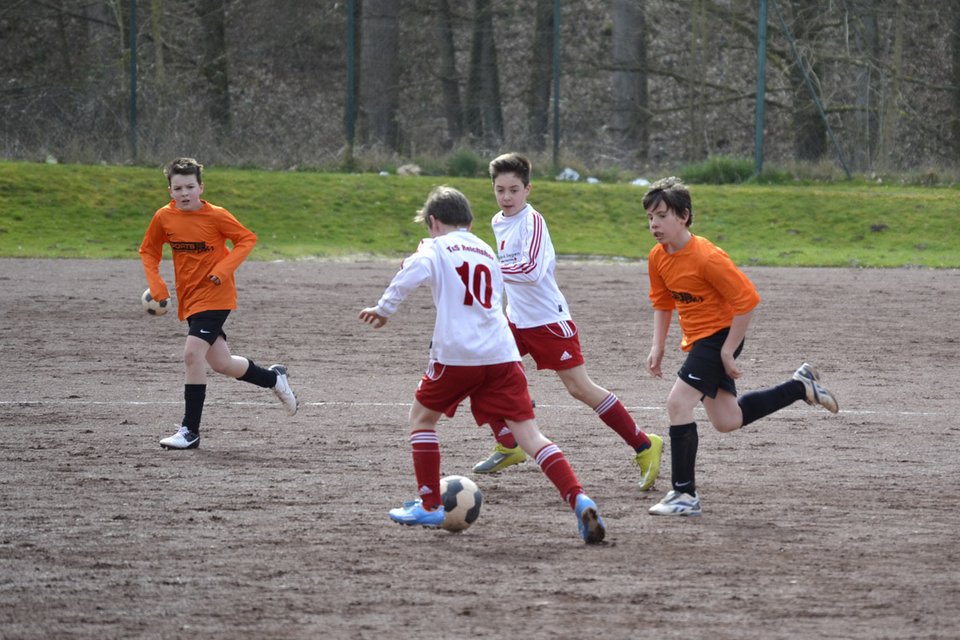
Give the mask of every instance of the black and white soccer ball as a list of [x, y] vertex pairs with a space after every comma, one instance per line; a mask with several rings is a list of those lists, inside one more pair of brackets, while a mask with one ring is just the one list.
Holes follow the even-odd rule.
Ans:
[[166, 314], [169, 310], [171, 305], [171, 300], [170, 298], [160, 301], [155, 300], [151, 295], [148, 287], [143, 293], [141, 297], [142, 306], [145, 312], [150, 315], [159, 316]]
[[441, 495], [445, 513], [442, 528], [449, 531], [463, 531], [472, 525], [478, 518], [482, 503], [482, 495], [478, 486], [470, 479], [464, 476], [452, 475], [441, 478], [440, 487]]

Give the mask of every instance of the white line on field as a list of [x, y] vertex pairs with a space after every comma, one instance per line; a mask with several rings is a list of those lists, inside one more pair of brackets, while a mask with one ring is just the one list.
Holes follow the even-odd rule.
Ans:
[[[116, 400], [102, 401], [70, 398], [72, 399], [40, 400], [0, 400], [0, 406], [46, 406], [69, 405], [112, 406], [182, 405], [183, 400], [152, 400], [148, 401], [128, 400]], [[395, 407], [410, 408], [410, 402], [327, 401], [301, 402], [300, 406], [331, 407]], [[844, 409], [839, 412], [845, 415], [863, 415], [921, 417], [940, 417], [954, 414], [940, 411], [903, 411]], [[274, 406], [276, 402], [228, 401], [208, 401], [207, 405], [252, 406]], [[583, 404], [543, 404], [537, 403], [536, 408], [566, 410], [570, 409], [583, 410]], [[662, 412], [666, 409], [661, 406], [626, 406], [628, 410], [642, 412]], [[777, 412], [798, 414], [814, 412], [815, 409], [788, 409]], [[702, 408], [697, 410], [702, 412]]]

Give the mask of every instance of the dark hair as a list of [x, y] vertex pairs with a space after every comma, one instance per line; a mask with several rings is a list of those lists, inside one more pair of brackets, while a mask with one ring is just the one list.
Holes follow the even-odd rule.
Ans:
[[430, 226], [430, 216], [442, 223], [451, 226], [468, 226], [474, 221], [469, 201], [464, 194], [454, 188], [445, 185], [436, 187], [431, 191], [425, 203], [415, 216], [414, 222], [421, 223]]
[[678, 177], [667, 177], [656, 181], [650, 187], [642, 199], [644, 210], [648, 211], [663, 202], [679, 217], [683, 217], [684, 213], [687, 213], [686, 227], [691, 226], [693, 217], [691, 193]]
[[195, 175], [199, 185], [203, 183], [202, 176], [203, 165], [197, 162], [194, 158], [182, 157], [173, 160], [165, 167], [164, 172], [167, 178], [169, 185], [173, 175]]
[[507, 173], [514, 173], [522, 182], [525, 187], [529, 184], [532, 166], [528, 158], [518, 153], [506, 153], [495, 158], [489, 165], [489, 173], [491, 180], [495, 180], [500, 174]]

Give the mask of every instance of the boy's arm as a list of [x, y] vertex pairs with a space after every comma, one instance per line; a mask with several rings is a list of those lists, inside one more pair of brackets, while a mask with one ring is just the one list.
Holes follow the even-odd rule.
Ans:
[[139, 252], [148, 286], [152, 297], [157, 300], [164, 300], [170, 298], [170, 293], [166, 283], [159, 272], [159, 267], [162, 257], [162, 249], [165, 239], [162, 227], [156, 213], [146, 230]]
[[533, 213], [529, 215], [521, 237], [522, 254], [515, 261], [508, 263], [501, 263], [501, 272], [505, 281], [517, 284], [540, 282], [548, 266], [546, 258], [548, 246], [552, 250], [552, 242], [545, 223], [541, 215]]
[[753, 309], [745, 313], [733, 316], [732, 322], [727, 336], [721, 349], [721, 358], [726, 372], [732, 379], [739, 379], [742, 375], [742, 371], [737, 364], [734, 357], [734, 352], [744, 339], [753, 314]]
[[223, 236], [232, 241], [233, 247], [221, 261], [215, 265], [208, 276], [215, 278], [221, 282], [229, 278], [248, 256], [257, 242], [257, 236], [243, 225], [230, 213], [224, 210], [225, 215], [220, 222], [220, 230]]
[[672, 317], [672, 310], [667, 310], [655, 309], [654, 313], [653, 332], [651, 349], [647, 358], [646, 367], [649, 373], [655, 377], [662, 378], [662, 373], [661, 365], [665, 349], [665, 345]]
[[400, 269], [383, 293], [375, 306], [362, 309], [359, 315], [360, 320], [379, 328], [385, 325], [389, 317], [395, 313], [403, 301], [421, 284], [429, 278], [431, 269], [429, 258], [419, 252], [405, 259]]

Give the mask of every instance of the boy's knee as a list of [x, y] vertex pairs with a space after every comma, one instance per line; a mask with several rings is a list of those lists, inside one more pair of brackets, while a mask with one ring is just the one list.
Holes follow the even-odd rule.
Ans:
[[740, 429], [742, 426], [742, 421], [735, 421], [731, 420], [727, 421], [712, 423], [715, 429], [719, 432], [724, 433], [728, 433]]

